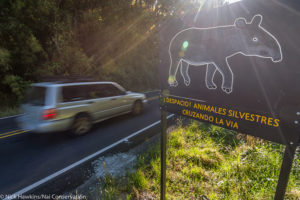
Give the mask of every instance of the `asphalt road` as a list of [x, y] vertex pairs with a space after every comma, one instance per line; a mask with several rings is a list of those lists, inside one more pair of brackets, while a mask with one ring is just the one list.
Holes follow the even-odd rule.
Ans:
[[[57, 133], [38, 135], [30, 132], [26, 132], [2, 138], [0, 134], [0, 194], [12, 194], [35, 182], [56, 172], [89, 155], [118, 141], [123, 138], [152, 124], [160, 119], [160, 113], [158, 99], [151, 97], [149, 103], [143, 114], [138, 116], [126, 115], [101, 122], [95, 125], [89, 134], [79, 137], [71, 137], [61, 133]], [[5, 135], [6, 132], [16, 130], [16, 128], [8, 127], [3, 126], [0, 132]]]

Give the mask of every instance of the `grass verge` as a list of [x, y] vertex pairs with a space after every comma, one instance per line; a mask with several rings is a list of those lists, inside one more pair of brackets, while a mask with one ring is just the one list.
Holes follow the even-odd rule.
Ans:
[[14, 107], [7, 107], [3, 108], [0, 108], [0, 117], [6, 117], [15, 115], [19, 114], [19, 109]]
[[[212, 126], [197, 122], [193, 122], [185, 127], [180, 126], [168, 135], [167, 166], [167, 199], [202, 199], [203, 195], [211, 199], [224, 199], [228, 200], [247, 199], [273, 199], [280, 170], [284, 147], [281, 145], [276, 144], [240, 134], [218, 127]], [[160, 191], [160, 146], [156, 145], [143, 155], [139, 157], [138, 162], [133, 173], [128, 173], [126, 177], [121, 177], [115, 178], [108, 176], [105, 179], [101, 194], [106, 199], [159, 199]], [[290, 177], [285, 199], [296, 200], [300, 200], [300, 157], [298, 152], [296, 157]]]

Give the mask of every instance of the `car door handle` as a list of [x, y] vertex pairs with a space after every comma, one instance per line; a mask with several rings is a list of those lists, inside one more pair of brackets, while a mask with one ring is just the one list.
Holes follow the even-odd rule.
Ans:
[[93, 101], [90, 101], [86, 103], [90, 104], [93, 104], [95, 102]]

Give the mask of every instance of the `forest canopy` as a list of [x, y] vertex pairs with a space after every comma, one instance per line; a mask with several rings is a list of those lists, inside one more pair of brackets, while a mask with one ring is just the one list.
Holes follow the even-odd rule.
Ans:
[[0, 107], [11, 107], [22, 101], [24, 91], [30, 83], [40, 81], [42, 76], [61, 75], [65, 76], [74, 75], [90, 76], [97, 80], [105, 80], [116, 81], [128, 89], [141, 91], [158, 87], [157, 69], [158, 57], [158, 41], [157, 37], [159, 20], [182, 13], [186, 9], [199, 7], [201, 0], [196, 1], [176, 0], [58, 0], [18, 0], [14, 1], [2, 0], [0, 6]]

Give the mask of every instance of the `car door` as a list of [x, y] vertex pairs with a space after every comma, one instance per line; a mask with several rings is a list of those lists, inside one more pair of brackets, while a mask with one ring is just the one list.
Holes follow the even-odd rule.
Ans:
[[56, 107], [60, 110], [59, 111], [58, 119], [65, 119], [73, 117], [77, 114], [81, 112], [87, 112], [89, 113], [91, 109], [90, 108], [89, 100], [87, 99], [86, 86], [82, 85], [70, 85], [68, 86], [62, 86], [61, 89], [61, 95], [58, 106]]
[[106, 95], [105, 85], [101, 84], [93, 84], [91, 85], [87, 85], [87, 87], [85, 89], [87, 96], [88, 102], [90, 106], [90, 113], [92, 113], [92, 116], [95, 121], [111, 117], [112, 104], [113, 102], [111, 98], [107, 93]]
[[127, 95], [125, 90], [116, 84], [110, 83], [106, 84], [104, 84], [104, 92], [107, 97], [107, 99], [110, 103], [111, 108], [110, 113], [113, 115], [117, 115], [122, 113], [127, 112], [130, 110], [131, 106], [130, 100]]
[[[93, 96], [92, 93], [94, 88], [92, 84], [84, 84], [80, 85], [62, 86], [61, 91], [62, 96], [59, 104], [58, 107], [60, 113], [59, 116], [61, 119], [73, 117], [79, 113], [84, 112], [88, 113], [92, 118], [93, 120], [97, 120], [99, 117], [99, 113], [96, 112], [99, 110], [106, 110], [108, 105], [103, 104], [105, 103], [100, 103], [97, 96]], [[101, 105], [101, 108], [98, 107]]]

